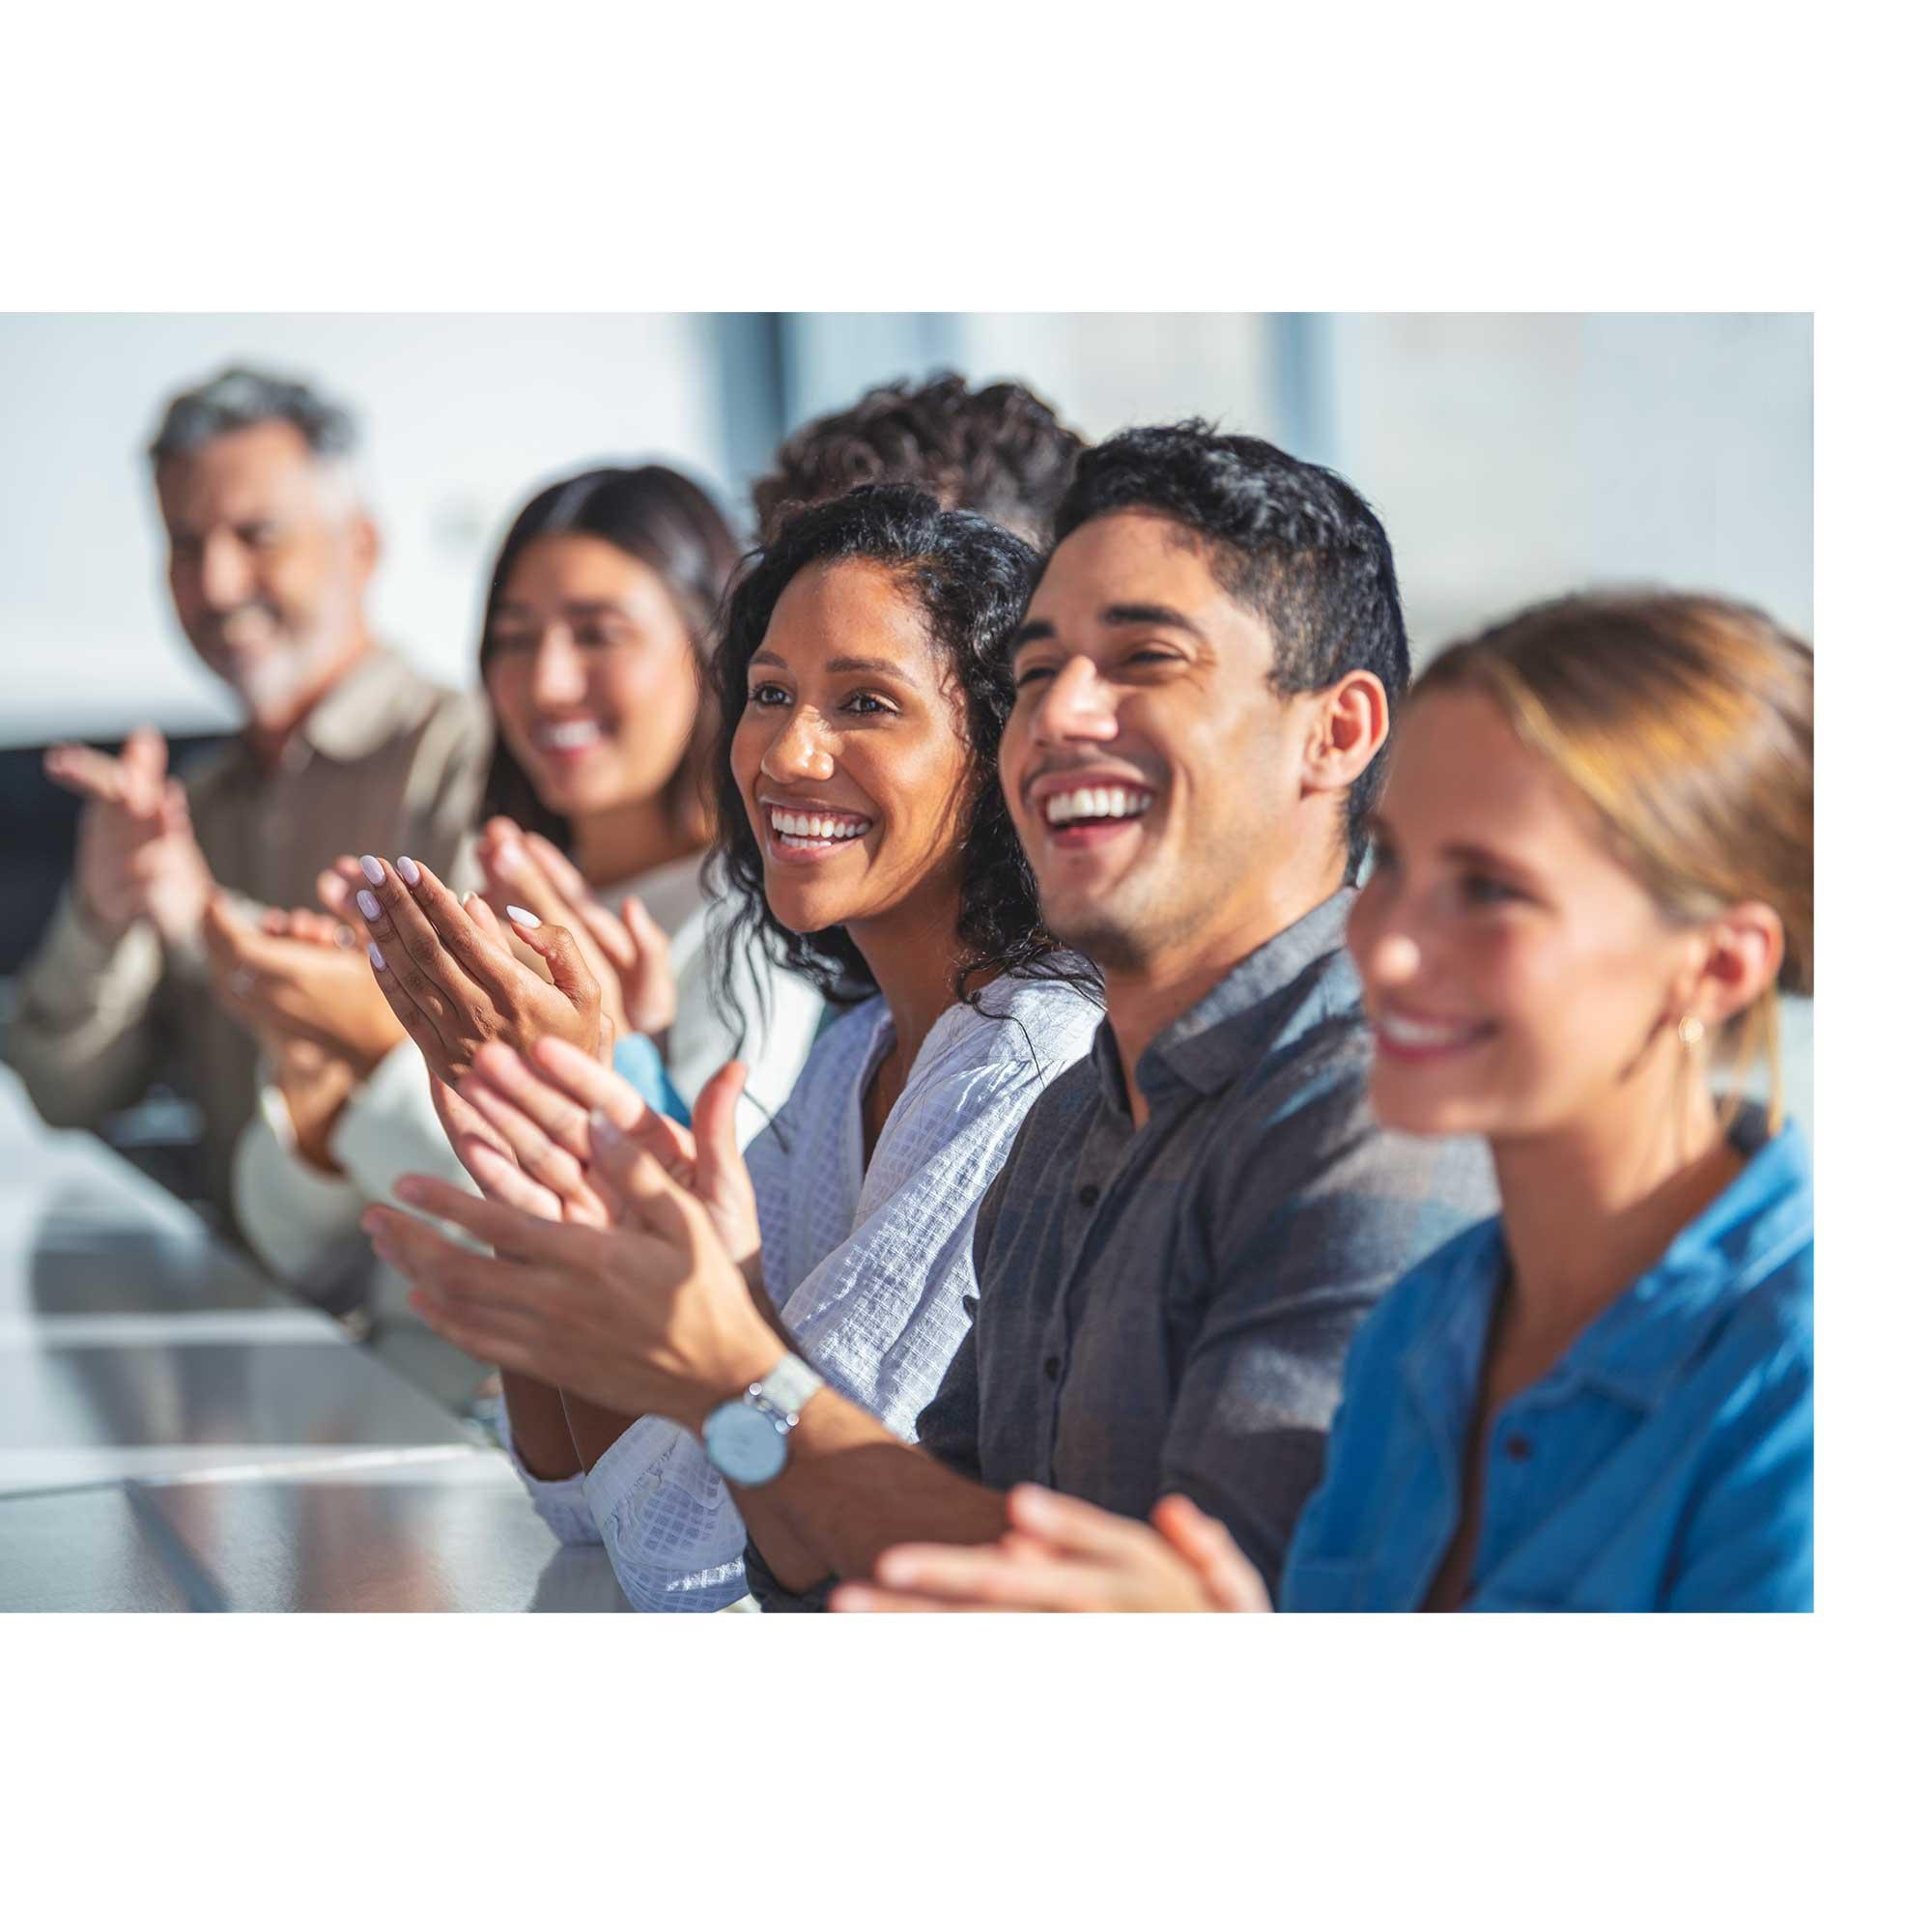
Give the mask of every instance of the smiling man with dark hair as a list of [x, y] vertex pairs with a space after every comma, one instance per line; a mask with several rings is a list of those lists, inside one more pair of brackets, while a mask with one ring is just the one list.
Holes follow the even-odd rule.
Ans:
[[[1380, 1293], [1493, 1203], [1480, 1145], [1411, 1140], [1380, 1130], [1367, 1109], [1371, 1038], [1343, 938], [1354, 832], [1408, 668], [1394, 569], [1380, 523], [1343, 479], [1261, 442], [1188, 424], [1129, 432], [1082, 455], [1056, 523], [1057, 542], [1012, 643], [1016, 700], [1001, 745], [1002, 784], [1053, 933], [1102, 969], [1109, 1009], [1090, 1057], [1051, 1084], [1031, 1112], [976, 1221], [976, 1320], [908, 1448], [852, 1404], [822, 1388], [778, 1414], [765, 1387], [800, 1386], [787, 1339], [760, 1321], [696, 1207], [631, 1148], [606, 1139], [592, 1158], [631, 1205], [633, 1228], [593, 1278], [582, 1232], [533, 1228], [515, 1244], [549, 1270], [498, 1263], [472, 1285], [456, 1266], [427, 1271], [433, 1321], [487, 1310], [508, 1365], [587, 1381], [705, 1435], [749, 1527], [748, 1574], [766, 1607], [816, 1606], [828, 1577], [864, 1576], [895, 1542], [991, 1542], [1005, 1532], [1004, 1490], [1032, 1480], [1137, 1519], [1173, 1491], [1223, 1520], [1263, 1574], [1278, 1571], [1298, 1512], [1319, 1479], [1348, 1342]], [[758, 1458], [741, 1454], [760, 1427], [776, 1438]]]

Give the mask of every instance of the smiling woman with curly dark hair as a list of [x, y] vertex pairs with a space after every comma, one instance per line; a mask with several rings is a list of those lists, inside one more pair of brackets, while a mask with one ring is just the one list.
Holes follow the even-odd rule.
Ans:
[[[1041, 921], [1033, 876], [1000, 793], [999, 740], [1013, 700], [1007, 639], [1023, 615], [1039, 557], [1017, 536], [980, 516], [944, 510], [931, 496], [905, 486], [868, 487], [793, 514], [767, 548], [751, 558], [729, 599], [711, 670], [720, 729], [713, 760], [720, 867], [735, 911], [728, 953], [759, 942], [840, 1005], [867, 998], [884, 983], [873, 957], [893, 931], [918, 935], [915, 949], [951, 1000], [980, 1004], [976, 988], [998, 977], [1068, 980], [1098, 999], [1098, 980], [1084, 963], [1057, 951]], [[923, 720], [956, 741], [961, 761], [947, 790], [888, 784], [877, 798], [860, 790], [881, 746], [896, 751], [908, 736], [905, 698], [867, 687], [867, 666], [828, 679], [824, 704], [797, 689], [773, 627], [811, 587], [868, 585], [867, 599], [890, 616], [904, 668], [931, 683], [939, 715]], [[829, 838], [781, 830], [773, 816], [788, 810], [839, 820]], [[826, 665], [860, 664], [846, 636], [824, 636]], [[824, 611], [840, 625], [854, 616], [835, 595]]]
[[[790, 1362], [785, 1401], [800, 1406], [821, 1376], [907, 1438], [963, 1339], [976, 1291], [972, 1235], [979, 1203], [1042, 1089], [1089, 1053], [1101, 1009], [1091, 969], [1054, 949], [1041, 925], [1031, 873], [1001, 802], [996, 752], [1012, 698], [1005, 646], [1031, 592], [1037, 554], [1004, 528], [906, 487], [877, 487], [800, 511], [749, 565], [732, 593], [711, 669], [721, 728], [713, 778], [730, 949], [768, 946], [851, 1008], [819, 1037], [785, 1106], [742, 1157], [723, 1129], [740, 1072], [724, 1068], [693, 1107], [693, 1177]], [[706, 1446], [665, 1417], [617, 1415], [551, 1394], [554, 1467], [539, 1472], [530, 1400], [512, 1421], [523, 1470], [546, 1518], [565, 1535], [602, 1534], [629, 1600], [643, 1609], [718, 1609], [743, 1594], [744, 1528], [724, 1483], [765, 1479], [707, 1431]], [[582, 1104], [637, 1111], [615, 1077], [580, 1057], [571, 1091]]]

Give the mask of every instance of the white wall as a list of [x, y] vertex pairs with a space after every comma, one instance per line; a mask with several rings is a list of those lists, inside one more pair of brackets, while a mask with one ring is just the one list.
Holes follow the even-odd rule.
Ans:
[[1229, 431], [1279, 439], [1277, 344], [1272, 318], [1254, 314], [1005, 314], [957, 316], [958, 366], [974, 381], [1018, 376], [1055, 405], [1064, 419], [1095, 440], [1125, 427], [1200, 415]]
[[1342, 315], [1326, 324], [1325, 386], [1333, 462], [1375, 502], [1390, 533], [1419, 660], [1474, 625], [1534, 599], [1592, 583], [1641, 582], [1743, 596], [1807, 637], [1811, 632], [1811, 321], [1807, 315], [1552, 315], [1548, 316]]
[[0, 316], [0, 743], [24, 744], [73, 731], [114, 731], [144, 716], [174, 729], [227, 725], [237, 716], [225, 691], [195, 663], [172, 617], [143, 451], [165, 395], [232, 359], [251, 359], [311, 378], [355, 408], [364, 429], [364, 473], [386, 544], [373, 603], [381, 633], [439, 676], [470, 681], [483, 576], [497, 536], [538, 480], [602, 459], [668, 458], [713, 484], [722, 467], [719, 379], [703, 316]]

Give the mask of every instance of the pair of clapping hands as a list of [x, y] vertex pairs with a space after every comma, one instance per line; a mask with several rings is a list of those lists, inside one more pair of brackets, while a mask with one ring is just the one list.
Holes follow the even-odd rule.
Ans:
[[256, 924], [217, 894], [202, 920], [214, 993], [281, 1064], [293, 1039], [333, 1056], [358, 1080], [405, 1037], [412, 1038], [440, 1079], [457, 1080], [484, 1042], [500, 1039], [525, 1050], [549, 1034], [607, 1052], [620, 1026], [660, 1036], [675, 1015], [675, 993], [665, 936], [634, 897], [616, 917], [601, 905], [577, 868], [549, 841], [497, 818], [479, 842], [487, 890], [459, 903], [428, 868], [409, 860], [341, 857], [317, 880], [317, 896], [333, 918], [298, 910], [267, 912]]
[[378, 1205], [362, 1217], [377, 1254], [412, 1282], [412, 1305], [433, 1329], [474, 1357], [625, 1414], [662, 1414], [696, 1429], [715, 1406], [770, 1371], [786, 1348], [775, 1319], [759, 1303], [759, 1233], [753, 1185], [735, 1138], [735, 1114], [747, 1068], [729, 1062], [699, 1094], [688, 1130], [657, 1114], [609, 1066], [564, 1040], [551, 1037], [526, 1055], [490, 1043], [453, 1088], [438, 1088], [435, 1101], [453, 1148], [485, 1198], [426, 1176], [407, 1176], [395, 1185], [398, 1200], [461, 1230], [493, 1251], [482, 1258], [412, 1214]]

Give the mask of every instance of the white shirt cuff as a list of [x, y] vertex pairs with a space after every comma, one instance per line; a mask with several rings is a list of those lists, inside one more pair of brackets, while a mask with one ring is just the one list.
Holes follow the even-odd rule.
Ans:
[[747, 1593], [743, 1568], [744, 1527], [726, 1487], [694, 1437], [664, 1418], [642, 1417], [611, 1445], [583, 1477], [583, 1493], [628, 1600], [639, 1610], [707, 1612], [727, 1608]]

